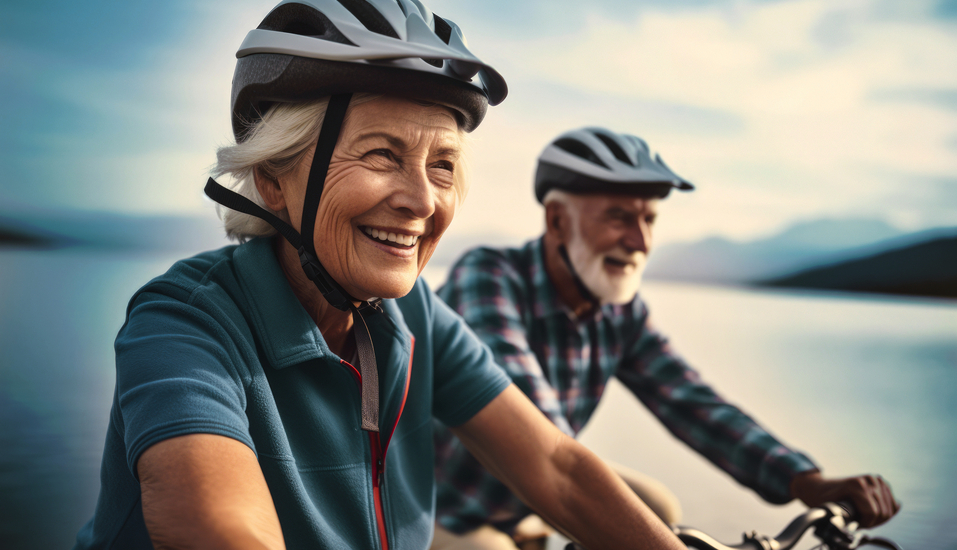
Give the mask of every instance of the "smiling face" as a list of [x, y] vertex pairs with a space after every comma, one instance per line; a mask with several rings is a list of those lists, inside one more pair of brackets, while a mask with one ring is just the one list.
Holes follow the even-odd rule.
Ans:
[[[319, 260], [332, 277], [357, 299], [402, 297], [409, 292], [465, 197], [468, 188], [460, 168], [464, 138], [451, 111], [441, 106], [425, 106], [406, 99], [382, 97], [349, 108], [329, 166], [316, 221], [314, 241]], [[277, 180], [293, 227], [300, 228], [307, 179], [314, 151], [310, 149], [295, 170]]]
[[565, 210], [569, 222], [564, 241], [572, 264], [585, 286], [604, 303], [622, 304], [631, 301], [637, 292], [651, 246], [653, 225], [657, 214], [658, 199], [653, 199], [615, 195], [585, 195], [581, 196], [571, 196]]

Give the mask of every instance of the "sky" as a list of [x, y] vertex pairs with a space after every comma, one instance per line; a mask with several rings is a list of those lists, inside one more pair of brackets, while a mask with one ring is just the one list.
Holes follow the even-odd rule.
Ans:
[[[543, 215], [531, 192], [536, 157], [550, 140], [568, 129], [597, 125], [644, 137], [675, 171], [698, 186], [693, 193], [674, 193], [663, 205], [656, 236], [659, 243], [694, 240], [713, 235], [745, 240], [772, 234], [799, 220], [826, 218], [879, 218], [908, 231], [957, 224], [957, 0], [725, 0], [581, 1], [431, 0], [430, 8], [462, 26], [472, 50], [506, 76], [511, 94], [472, 135], [472, 190], [445, 239], [519, 242], [541, 232]], [[229, 93], [235, 53], [246, 32], [256, 26], [274, 3], [246, 0], [72, 3], [42, 0], [9, 4], [0, 25], [0, 89], [7, 131], [0, 133], [0, 211], [66, 209], [128, 213], [212, 216], [213, 208], [201, 191], [218, 146], [230, 142]]]

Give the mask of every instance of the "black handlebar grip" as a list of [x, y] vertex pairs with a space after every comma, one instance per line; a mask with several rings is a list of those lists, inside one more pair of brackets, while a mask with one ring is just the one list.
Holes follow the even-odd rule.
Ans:
[[845, 500], [834, 503], [843, 510], [845, 519], [848, 522], [858, 521], [858, 513], [856, 507], [850, 501]]

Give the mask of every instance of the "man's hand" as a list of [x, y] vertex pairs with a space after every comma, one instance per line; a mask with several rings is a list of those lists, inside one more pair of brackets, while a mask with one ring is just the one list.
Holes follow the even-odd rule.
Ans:
[[791, 494], [810, 507], [818, 506], [827, 502], [850, 501], [857, 510], [859, 523], [864, 527], [872, 527], [884, 523], [897, 513], [901, 505], [893, 496], [890, 486], [879, 476], [866, 475], [837, 479], [824, 478], [819, 471], [798, 474], [791, 482]]

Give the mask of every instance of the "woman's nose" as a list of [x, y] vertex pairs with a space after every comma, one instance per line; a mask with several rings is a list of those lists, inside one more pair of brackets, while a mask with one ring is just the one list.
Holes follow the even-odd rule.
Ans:
[[432, 216], [435, 210], [435, 205], [433, 183], [429, 180], [425, 165], [414, 169], [405, 171], [402, 175], [399, 187], [390, 198], [390, 205], [393, 209], [406, 211], [417, 218], [424, 219]]

